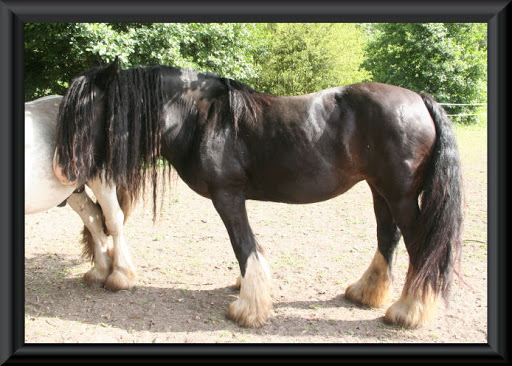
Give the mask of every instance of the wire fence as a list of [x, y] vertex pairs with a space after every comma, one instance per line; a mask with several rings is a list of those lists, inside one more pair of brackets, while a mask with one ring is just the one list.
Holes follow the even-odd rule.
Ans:
[[474, 103], [470, 104], [456, 103], [439, 103], [440, 105], [453, 106], [463, 106], [480, 105], [487, 105], [487, 103]]
[[[463, 103], [439, 103], [440, 105], [449, 107], [452, 106], [480, 106], [487, 105], [487, 103], [473, 103], [469, 104]], [[482, 115], [486, 115], [486, 113], [461, 113], [457, 114], [446, 114], [451, 117], [475, 116]]]

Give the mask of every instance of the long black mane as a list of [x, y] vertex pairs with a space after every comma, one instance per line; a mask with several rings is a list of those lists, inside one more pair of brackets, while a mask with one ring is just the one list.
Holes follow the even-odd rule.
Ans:
[[[136, 198], [145, 184], [147, 173], [151, 174], [154, 187], [154, 196], [156, 200], [156, 187], [160, 154], [160, 142], [162, 126], [162, 109], [165, 101], [160, 67], [140, 67], [128, 70], [120, 70], [107, 85], [102, 85], [104, 67], [89, 70], [74, 79], [66, 93], [62, 102], [57, 125], [57, 155], [64, 174], [72, 180], [86, 181], [97, 175], [100, 171], [104, 171], [106, 180], [128, 190], [131, 194], [132, 200]], [[104, 126], [93, 125], [94, 121], [98, 121], [95, 109], [94, 96], [95, 87], [106, 86], [104, 97]]]
[[257, 119], [257, 113], [261, 110], [262, 104], [268, 104], [268, 95], [257, 92], [251, 87], [245, 84], [231, 79], [221, 78], [221, 80], [227, 89], [229, 97], [229, 103], [232, 120], [235, 128], [238, 132], [240, 122], [242, 121], [248, 123], [255, 123]]
[[[155, 204], [159, 169], [158, 164], [161, 158], [160, 143], [164, 120], [162, 116], [164, 105], [175, 91], [163, 90], [163, 75], [170, 73], [179, 74], [181, 70], [164, 66], [156, 65], [119, 71], [105, 84], [105, 67], [99, 67], [88, 70], [75, 78], [68, 89], [61, 105], [57, 126], [57, 158], [63, 172], [70, 180], [84, 182], [93, 178], [101, 171], [105, 172], [105, 179], [130, 192], [132, 200], [136, 199], [146, 183], [146, 176], [150, 174], [153, 190], [153, 198]], [[231, 79], [197, 73], [202, 78], [215, 78], [222, 90], [218, 90], [216, 94], [225, 96], [224, 113], [232, 122], [237, 131], [241, 122], [254, 123], [257, 118], [257, 112], [261, 109], [262, 95], [247, 85]], [[104, 119], [96, 117], [94, 92], [99, 89], [104, 91]], [[94, 121], [105, 120], [103, 127], [94, 125]]]

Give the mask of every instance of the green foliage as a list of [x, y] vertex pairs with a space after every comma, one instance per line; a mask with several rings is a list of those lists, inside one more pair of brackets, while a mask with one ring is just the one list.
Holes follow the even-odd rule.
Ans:
[[[486, 102], [487, 51], [486, 46], [486, 31], [485, 24], [460, 23], [447, 24], [437, 23], [387, 23], [383, 24], [368, 25], [366, 28], [371, 38], [366, 49], [367, 57], [361, 65], [372, 72], [374, 81], [402, 86], [418, 92], [428, 92], [441, 102], [450, 103], [468, 103]], [[478, 106], [455, 107], [447, 106], [449, 113], [476, 113]], [[474, 116], [469, 116], [461, 120], [471, 124], [478, 119]]]
[[[272, 24], [238, 23], [29, 23], [25, 27], [25, 96], [27, 101], [49, 94], [63, 94], [73, 77], [94, 65], [95, 60], [105, 63], [111, 62], [118, 55], [124, 68], [158, 63], [208, 72], [246, 82], [259, 91], [280, 95], [297, 95], [361, 81], [379, 81], [430, 93], [439, 101], [449, 103], [465, 103], [486, 102], [486, 24], [454, 23], [360, 24], [326, 23], [278, 23]], [[446, 107], [450, 113], [478, 113], [477, 107]], [[463, 122], [474, 122], [478, 118], [468, 117]]]
[[67, 86], [67, 81], [71, 80], [77, 73], [85, 69], [82, 65], [92, 66], [93, 59], [88, 60], [80, 50], [75, 48], [76, 43], [72, 38], [72, 25], [60, 23], [30, 24], [25, 25], [25, 99], [29, 100], [49, 94], [63, 94]]
[[24, 96], [28, 100], [53, 93], [63, 94], [72, 78], [84, 70], [93, 66], [95, 59], [108, 64], [118, 55], [124, 68], [157, 63], [194, 69], [198, 71], [209, 72], [244, 81], [253, 80], [258, 73], [252, 56], [257, 53], [257, 44], [251, 42], [252, 34], [257, 32], [257, 24], [212, 23], [157, 23], [153, 24], [127, 23], [120, 24], [104, 23], [45, 23], [43, 24], [27, 24], [25, 28], [26, 91]]
[[281, 95], [295, 95], [313, 92], [330, 87], [366, 80], [369, 75], [366, 71], [359, 68], [364, 56], [363, 48], [364, 42], [363, 35], [360, 28], [357, 24], [322, 23], [318, 24], [302, 23], [280, 24], [266, 24], [260, 35], [263, 39], [260, 44], [261, 53], [255, 57], [261, 71], [258, 78], [255, 82], [255, 88], [265, 92]]

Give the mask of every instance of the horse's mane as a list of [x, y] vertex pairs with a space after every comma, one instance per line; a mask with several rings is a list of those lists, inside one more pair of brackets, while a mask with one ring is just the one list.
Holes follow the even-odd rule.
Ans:
[[146, 181], [146, 175], [151, 174], [153, 186], [153, 197], [156, 204], [157, 167], [160, 156], [160, 142], [162, 127], [161, 113], [164, 101], [164, 92], [162, 88], [161, 67], [140, 67], [128, 70], [120, 70], [109, 83], [105, 92], [105, 144], [97, 151], [98, 147], [94, 147], [95, 137], [95, 130], [102, 126], [93, 126], [94, 116], [93, 90], [104, 68], [96, 68], [86, 71], [73, 80], [62, 101], [57, 124], [57, 155], [64, 174], [71, 180], [78, 178], [83, 181], [91, 179], [101, 171], [105, 171], [105, 178], [130, 192], [133, 201], [137, 198]]
[[256, 123], [257, 117], [257, 112], [260, 110], [263, 103], [268, 103], [268, 97], [264, 94], [257, 92], [251, 87], [235, 80], [224, 78], [220, 78], [220, 80], [226, 87], [228, 91], [229, 102], [230, 110], [235, 130], [238, 132], [239, 124], [242, 120], [248, 123]]
[[61, 167], [64, 174], [70, 181], [74, 181], [79, 178], [84, 179], [88, 179], [94, 176], [97, 172], [98, 168], [96, 164], [93, 146], [93, 127], [90, 122], [94, 120], [93, 97], [95, 75], [99, 69], [90, 69], [75, 78], [66, 92], [60, 105], [57, 121], [56, 141], [58, 162]]
[[[84, 72], [73, 80], [62, 101], [57, 124], [57, 157], [63, 173], [72, 181], [78, 179], [82, 182], [92, 179], [100, 172], [105, 172], [105, 179], [130, 192], [132, 199], [136, 199], [145, 186], [147, 173], [149, 174], [153, 185], [153, 199], [156, 204], [156, 189], [158, 178], [158, 162], [161, 156], [160, 145], [163, 124], [162, 111], [166, 99], [162, 84], [162, 74], [169, 72], [176, 72], [181, 70], [165, 66], [156, 65], [122, 70], [115, 74], [105, 87], [105, 126], [93, 126], [95, 119], [93, 87], [100, 85], [106, 67], [97, 67]], [[260, 94], [247, 85], [234, 80], [206, 74], [196, 73], [202, 77], [217, 79], [221, 94], [226, 96], [226, 108], [223, 116], [230, 118], [237, 132], [241, 123], [255, 123], [258, 111], [265, 100], [264, 94]], [[99, 128], [103, 128], [105, 139], [101, 146], [95, 146], [96, 136]]]
[[257, 118], [257, 112], [261, 110], [262, 104], [270, 104], [270, 95], [258, 92], [248, 85], [233, 79], [222, 77], [212, 73], [207, 73], [184, 69], [180, 69], [180, 73], [188, 78], [213, 79], [217, 81], [219, 90], [211, 94], [219, 95], [224, 94], [227, 96], [226, 105], [230, 107], [225, 115], [233, 124], [237, 132], [241, 122], [252, 124], [256, 123]]

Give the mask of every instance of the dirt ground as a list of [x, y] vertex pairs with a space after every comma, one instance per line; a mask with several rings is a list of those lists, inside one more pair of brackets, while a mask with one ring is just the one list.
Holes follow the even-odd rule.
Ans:
[[[267, 325], [257, 329], [242, 328], [225, 318], [229, 303], [236, 299], [238, 292], [232, 287], [240, 272], [226, 231], [211, 202], [195, 194], [181, 181], [175, 182], [170, 194], [166, 195], [159, 219], [153, 225], [151, 201], [140, 203], [125, 226], [125, 235], [138, 271], [138, 286], [133, 290], [113, 293], [103, 289], [89, 289], [83, 284], [82, 277], [91, 264], [81, 258], [80, 234], [83, 222], [68, 206], [25, 217], [26, 298], [25, 319], [25, 338], [27, 343], [345, 343], [487, 343], [487, 162], [485, 128], [458, 131], [465, 183], [465, 223], [462, 265], [463, 281], [456, 278], [452, 289], [450, 306], [441, 305], [437, 314], [429, 324], [414, 330], [385, 325], [383, 319], [386, 308], [361, 308], [344, 299], [345, 288], [361, 276], [369, 264], [376, 249], [376, 227], [370, 191], [366, 183], [360, 183], [343, 195], [329, 201], [311, 205], [293, 205], [248, 201], [250, 223], [260, 244], [264, 246], [272, 274], [273, 311]], [[408, 263], [405, 247], [401, 241], [395, 260], [393, 301], [399, 297]]]

